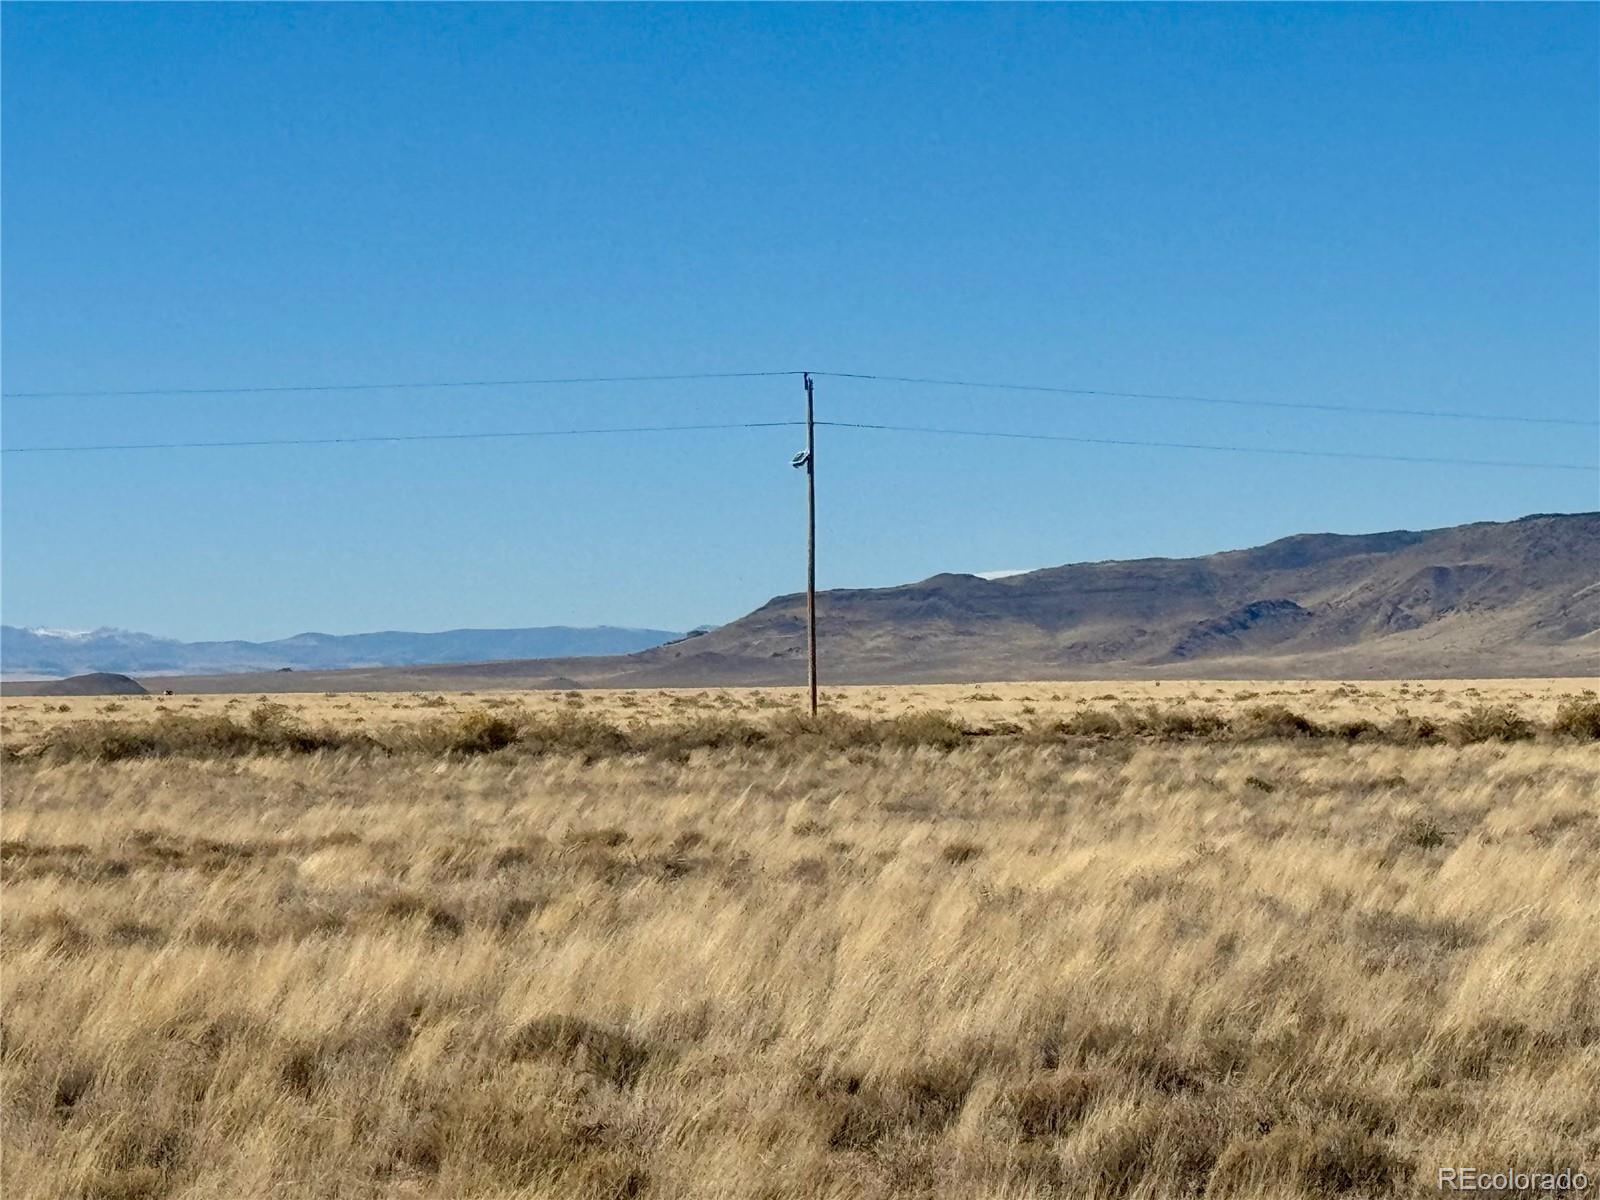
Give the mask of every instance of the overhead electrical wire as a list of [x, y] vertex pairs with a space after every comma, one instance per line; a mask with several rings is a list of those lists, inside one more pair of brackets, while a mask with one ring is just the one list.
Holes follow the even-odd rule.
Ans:
[[863, 372], [789, 370], [698, 372], [662, 374], [604, 375], [482, 380], [399, 381], [378, 383], [316, 384], [45, 391], [19, 391], [0, 393], [6, 399], [90, 399], [412, 391], [659, 382], [673, 382], [810, 376], [820, 378], [1025, 393], [1347, 414], [1351, 415], [1600, 428], [1600, 419], [1488, 413], [1462, 410], [1358, 405], [1321, 402], [1257, 399], [1178, 393], [1141, 392], [1087, 387], [880, 374]]
[[[909, 385], [1317, 411], [1347, 414], [1580, 426], [1600, 426], [1600, 421], [1444, 410], [1368, 407], [1308, 402], [1257, 400], [924, 377], [822, 371], [774, 370], [658, 374], [572, 376], [497, 380], [287, 385], [236, 387], [3, 393], [7, 399], [42, 399], [315, 393], [720, 380], [802, 376]], [[803, 420], [449, 433], [393, 434], [126, 443], [5, 446], [5, 454], [30, 454], [366, 444], [653, 434], [804, 426]], [[1057, 434], [899, 424], [824, 420], [815, 423], [826, 427], [911, 434], [975, 437], [1182, 450], [1406, 463], [1595, 472], [1597, 467], [1571, 463], [1383, 453]]]
[[1110, 438], [1018, 432], [896, 425], [875, 423], [828, 421], [816, 421], [817, 426], [887, 432], [1135, 447], [1210, 451], [1236, 453], [1448, 465], [1562, 470], [1598, 472], [1600, 467], [1580, 464], [1426, 456], [1398, 455], [1292, 448], [1260, 447], [1226, 444]]
[[[312, 438], [274, 438], [181, 442], [117, 443], [4, 447], [6, 454], [50, 454], [88, 452], [304, 446], [550, 438], [585, 436], [630, 435], [804, 427], [804, 420], [777, 421], [451, 433], [333, 436]], [[1595, 472], [1600, 468], [1579, 464], [1531, 461], [1388, 454], [1196, 442], [1153, 440], [824, 420], [814, 423], [819, 427], [895, 433], [1250, 454], [1462, 466], [1539, 469]]]
[[1045, 385], [987, 382], [938, 378], [819, 371], [810, 373], [815, 377], [972, 389], [1246, 407], [1314, 411], [1377, 416], [1392, 416], [1490, 422], [1577, 426], [1600, 426], [1600, 420], [1487, 413], [1453, 410], [1363, 406], [1328, 403], [1245, 399], [1183, 394], [1151, 393]]
[[803, 426], [804, 420], [567, 429], [554, 430], [342, 436], [314, 438], [292, 438], [213, 441], [5, 447], [3, 453], [36, 454], [111, 451], [301, 446], [543, 438], [581, 436], [713, 431]]
[[4, 399], [77, 399], [348, 392], [448, 389], [614, 383], [690, 381], [721, 379], [740, 379], [804, 375], [802, 371], [779, 371], [719, 372], [641, 375], [585, 376], [489, 380], [245, 386], [121, 389], [66, 391], [24, 391], [0, 393]]

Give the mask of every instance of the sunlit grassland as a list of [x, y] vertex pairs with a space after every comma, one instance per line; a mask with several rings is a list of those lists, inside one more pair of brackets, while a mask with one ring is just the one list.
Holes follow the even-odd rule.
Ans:
[[[950, 718], [683, 740], [670, 723], [776, 719], [793, 694], [759, 691], [278, 698], [258, 724], [417, 730], [368, 747], [163, 751], [99, 757], [91, 738], [35, 754], [58, 731], [186, 711], [187, 698], [5, 702], [2, 1189], [7, 1197], [435, 1197], [1278, 1196], [1431, 1194], [1438, 1166], [1591, 1169], [1600, 1163], [1600, 743], [1551, 725], [1586, 685], [1573, 680], [1442, 684], [1047, 684], [848, 690], [836, 703], [867, 719], [938, 707]], [[572, 726], [584, 739], [504, 745], [428, 740], [424, 725], [479, 728], [492, 716], [519, 730]], [[1512, 706], [1530, 725], [1476, 742], [1453, 732], [1481, 704]], [[1219, 724], [1088, 720], [1154, 705], [1217, 713]], [[206, 697], [189, 715], [231, 716], [248, 729], [259, 699]], [[1284, 705], [1327, 730], [1303, 737], [1244, 715]], [[1437, 722], [1439, 735], [1419, 740], [1388, 732], [1401, 717]], [[607, 740], [607, 722], [658, 731]], [[1366, 718], [1373, 736], [1330, 732]]]
[[[1530, 720], [1548, 720], [1562, 700], [1595, 689], [1595, 679], [1384, 680], [1380, 681], [1092, 681], [827, 687], [823, 698], [831, 710], [862, 716], [892, 716], [903, 712], [938, 710], [976, 721], [1058, 718], [1086, 708], [1157, 705], [1230, 712], [1249, 704], [1283, 704], [1317, 719], [1383, 719], [1409, 714], [1443, 721], [1480, 704], [1511, 704]], [[437, 693], [293, 693], [270, 696], [214, 694], [161, 696], [158, 677], [148, 681], [158, 694], [133, 697], [0, 697], [0, 722], [9, 738], [19, 739], [62, 724], [111, 716], [120, 721], [150, 719], [163, 713], [242, 716], [261, 701], [281, 703], [297, 722], [338, 726], [414, 724], [480, 709], [541, 714], [580, 711], [606, 719], [659, 721], [704, 714], [767, 715], [800, 709], [804, 692], [791, 688], [513, 690]]]

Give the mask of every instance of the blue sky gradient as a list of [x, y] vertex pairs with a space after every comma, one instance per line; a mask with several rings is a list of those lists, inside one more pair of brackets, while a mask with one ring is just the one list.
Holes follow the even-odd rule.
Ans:
[[[195, 6], [5, 4], [3, 15], [4, 389], [9, 392], [811, 368], [1365, 406], [1432, 408], [1595, 420], [1600, 392], [1600, 10], [1593, 6]], [[803, 478], [787, 466], [800, 432], [782, 429], [602, 438], [4, 456], [4, 620], [17, 625], [122, 626], [187, 638], [566, 623], [683, 627], [727, 620], [803, 583]], [[987, 441], [823, 429], [819, 444], [820, 583], [869, 587], [932, 575], [1233, 548], [1300, 531], [1416, 528], [1597, 506], [1595, 474], [1258, 457], [1064, 443]], [[5, 401], [4, 445], [317, 437], [795, 419], [803, 409], [798, 380], [779, 378], [585, 387]], [[1597, 464], [1594, 427], [1491, 424], [930, 388], [823, 379], [816, 395], [824, 418], [1126, 438]]]

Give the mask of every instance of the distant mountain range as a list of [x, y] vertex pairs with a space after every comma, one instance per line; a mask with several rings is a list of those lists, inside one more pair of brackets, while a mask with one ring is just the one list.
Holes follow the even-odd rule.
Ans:
[[[1202, 557], [1080, 563], [989, 578], [947, 573], [898, 587], [822, 591], [818, 598], [821, 672], [825, 684], [1092, 678], [1394, 678], [1600, 675], [1600, 513], [1535, 515], [1509, 522], [1354, 535], [1308, 534]], [[161, 684], [183, 691], [437, 690], [504, 687], [636, 687], [797, 684], [805, 680], [805, 597], [782, 595], [729, 625], [625, 654], [523, 658], [499, 642], [491, 652], [444, 642], [435, 653], [455, 663], [171, 680]]]
[[654, 629], [547, 627], [511, 629], [463, 629], [432, 633], [390, 631], [347, 635], [308, 633], [268, 642], [232, 641], [189, 642], [109, 628], [85, 632], [24, 628], [0, 625], [0, 670], [6, 679], [57, 678], [88, 672], [112, 672], [137, 675], [198, 674], [400, 666], [494, 660], [627, 654], [682, 637], [681, 633]]
[[[819, 633], [828, 680], [848, 682], [1125, 677], [1338, 677], [1592, 676], [1600, 672], [1600, 513], [1542, 515], [1423, 531], [1295, 535], [1262, 546], [1185, 559], [1149, 559], [1080, 563], [987, 579], [967, 574], [944, 574], [897, 587], [830, 591], [818, 597]], [[803, 681], [805, 596], [786, 595], [694, 641], [553, 669], [582, 680], [608, 672], [640, 684], [717, 678]]]
[[[1232, 677], [1255, 678], [1593, 676], [1600, 673], [1600, 513], [1538, 515], [1424, 531], [1295, 535], [1257, 547], [1186, 559], [1144, 559], [1073, 564], [989, 578], [947, 573], [897, 587], [827, 591], [817, 598], [823, 679], [832, 682], [912, 682], [1089, 678]], [[618, 658], [517, 665], [525, 675], [558, 674], [596, 687], [731, 682], [799, 683], [805, 678], [803, 593], [783, 596], [702, 637]]]

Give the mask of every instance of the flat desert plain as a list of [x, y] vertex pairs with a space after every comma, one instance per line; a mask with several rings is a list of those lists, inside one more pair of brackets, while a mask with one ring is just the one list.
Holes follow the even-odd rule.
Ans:
[[5, 699], [1, 1168], [8, 1200], [78, 1197], [796, 1198], [1433, 1196], [1440, 1168], [1600, 1173], [1600, 708], [1588, 679], [1482, 682], [1004, 684], [826, 689], [822, 720], [800, 717], [795, 690]]

